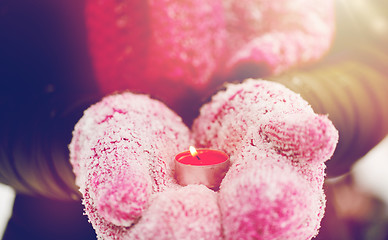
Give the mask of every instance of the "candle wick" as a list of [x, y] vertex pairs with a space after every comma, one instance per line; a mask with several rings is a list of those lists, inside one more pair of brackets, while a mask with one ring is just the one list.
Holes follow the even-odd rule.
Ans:
[[196, 158], [199, 160], [201, 160], [199, 156], [200, 155], [196, 155]]

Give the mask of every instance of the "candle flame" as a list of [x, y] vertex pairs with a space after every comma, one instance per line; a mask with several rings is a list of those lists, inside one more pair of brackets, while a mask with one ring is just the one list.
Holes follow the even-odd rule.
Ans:
[[198, 153], [195, 147], [191, 146], [190, 145], [189, 150], [192, 156], [198, 158], [200, 161], [199, 155], [198, 157]]

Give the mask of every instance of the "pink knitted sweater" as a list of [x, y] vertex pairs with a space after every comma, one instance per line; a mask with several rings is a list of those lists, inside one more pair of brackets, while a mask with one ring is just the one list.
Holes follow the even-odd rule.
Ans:
[[105, 94], [128, 89], [141, 93], [150, 94], [175, 108], [191, 94], [202, 95], [223, 79], [234, 80], [241, 77], [255, 77], [278, 73], [295, 66], [300, 66], [320, 58], [329, 47], [332, 39], [334, 24], [332, 0], [320, 0], [316, 1], [306, 0], [274, 0], [270, 1], [256, 0], [160, 0], [156, 1], [132, 0], [87, 0], [86, 11], [90, 50], [100, 88]]

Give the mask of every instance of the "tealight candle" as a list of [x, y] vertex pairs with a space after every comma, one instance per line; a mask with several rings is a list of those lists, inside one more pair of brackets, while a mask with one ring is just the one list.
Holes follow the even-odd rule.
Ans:
[[230, 163], [228, 155], [223, 152], [218, 150], [208, 149], [198, 149], [198, 150], [191, 146], [190, 151], [186, 151], [178, 154], [175, 157], [175, 172], [176, 178], [179, 184], [184, 186], [191, 184], [202, 184], [213, 190], [218, 190], [221, 182], [229, 168]]

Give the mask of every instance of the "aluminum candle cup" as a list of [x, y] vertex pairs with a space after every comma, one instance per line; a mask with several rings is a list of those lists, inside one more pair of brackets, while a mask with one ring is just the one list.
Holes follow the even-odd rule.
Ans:
[[175, 175], [177, 180], [179, 184], [185, 186], [191, 184], [202, 184], [213, 190], [218, 190], [221, 182], [229, 168], [230, 164], [229, 156], [221, 151], [210, 149], [200, 149], [196, 150], [194, 149], [195, 152], [186, 151], [179, 154], [175, 156]]

